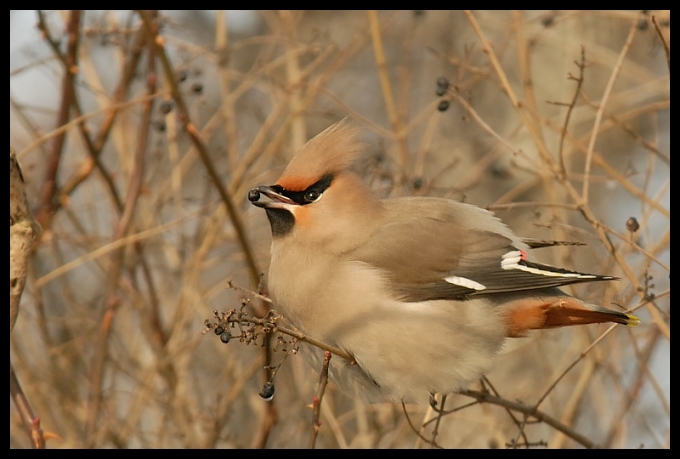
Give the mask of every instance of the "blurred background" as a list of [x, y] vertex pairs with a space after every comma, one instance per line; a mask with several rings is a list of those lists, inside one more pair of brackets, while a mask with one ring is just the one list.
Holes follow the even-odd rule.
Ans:
[[[570, 287], [567, 291], [604, 306], [635, 311], [643, 323], [635, 328], [601, 325], [537, 332], [527, 338], [511, 340], [488, 379], [501, 398], [536, 407], [569, 428], [566, 432], [493, 404], [474, 404], [440, 417], [429, 407], [363, 404], [328, 386], [322, 402], [317, 447], [340, 448], [582, 447], [573, 432], [602, 447], [670, 448], [670, 128], [670, 11], [410, 11], [10, 11], [10, 142], [22, 166], [30, 205], [44, 232], [33, 248], [18, 321], [10, 337], [10, 360], [43, 430], [60, 436], [47, 441], [50, 448], [292, 448], [309, 446], [318, 372], [289, 350], [262, 348], [262, 340], [224, 344], [203, 325], [214, 313], [236, 309], [248, 298], [251, 314], [262, 315], [268, 306], [248, 291], [265, 291], [270, 234], [264, 212], [249, 205], [245, 195], [252, 186], [274, 182], [293, 153], [309, 138], [347, 115], [363, 127], [367, 150], [357, 168], [379, 196], [418, 195], [445, 196], [491, 209], [521, 236], [582, 242], [588, 245], [540, 249], [537, 258], [567, 268], [621, 277], [620, 281]], [[32, 443], [10, 398], [10, 448], [29, 448]], [[264, 367], [279, 365], [274, 380], [277, 395], [268, 403], [257, 394], [268, 377]], [[445, 410], [467, 405], [475, 400], [457, 394], [446, 399]]]

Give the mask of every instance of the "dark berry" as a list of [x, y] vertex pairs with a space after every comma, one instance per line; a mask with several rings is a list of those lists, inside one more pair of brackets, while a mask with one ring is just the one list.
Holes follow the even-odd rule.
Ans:
[[275, 388], [273, 384], [268, 382], [264, 384], [259, 394], [264, 400], [270, 400], [274, 397]]
[[160, 112], [164, 114], [168, 114], [172, 109], [172, 103], [169, 101], [164, 101], [160, 104], [159, 108]]
[[640, 225], [638, 221], [635, 217], [630, 217], [626, 222], [626, 226], [627, 230], [631, 232], [635, 232], [639, 230], [640, 226]]
[[251, 189], [248, 193], [248, 200], [252, 202], [255, 202], [259, 200], [260, 198], [260, 193], [259, 191], [255, 189]]

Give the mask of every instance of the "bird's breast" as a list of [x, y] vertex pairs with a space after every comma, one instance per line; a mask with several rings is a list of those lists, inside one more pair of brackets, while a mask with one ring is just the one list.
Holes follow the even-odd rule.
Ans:
[[375, 301], [385, 300], [388, 296], [378, 294], [385, 291], [383, 277], [378, 271], [363, 264], [314, 250], [292, 250], [284, 245], [279, 245], [275, 243], [272, 247], [272, 255], [269, 273], [269, 290], [274, 302], [274, 308], [302, 331], [320, 339], [337, 337], [337, 329], [344, 326], [376, 307]]

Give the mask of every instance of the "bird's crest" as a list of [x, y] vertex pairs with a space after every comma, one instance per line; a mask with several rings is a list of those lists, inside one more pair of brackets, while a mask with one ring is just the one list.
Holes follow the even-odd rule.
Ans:
[[302, 191], [326, 175], [340, 172], [351, 166], [363, 149], [363, 145], [359, 139], [360, 129], [346, 118], [329, 127], [308, 141], [294, 156], [276, 183], [287, 190], [296, 191]]

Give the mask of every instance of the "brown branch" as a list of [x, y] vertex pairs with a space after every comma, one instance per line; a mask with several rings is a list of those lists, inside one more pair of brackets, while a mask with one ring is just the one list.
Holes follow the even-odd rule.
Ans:
[[[527, 417], [525, 414], [521, 422], [514, 416], [509, 408], [505, 407], [507, 413], [517, 427], [518, 429], [518, 433], [509, 446], [514, 449], [519, 446], [519, 439], [521, 436], [524, 442], [524, 446], [529, 447], [529, 441], [524, 430], [527, 421]], [[485, 375], [482, 380], [484, 385], [489, 387], [495, 396], [501, 396]]]
[[[402, 401], [401, 403], [403, 412], [406, 418], [407, 422], [412, 430], [419, 438], [421, 440], [427, 443], [429, 443], [434, 447], [441, 449], [441, 447], [437, 443], [432, 444], [432, 441], [420, 433], [420, 430], [415, 427], [410, 418], [406, 409], [406, 404]], [[465, 406], [471, 406], [479, 402], [473, 402], [473, 403]]]
[[[655, 155], [668, 166], [670, 166], [670, 158], [664, 154], [655, 146], [646, 140], [640, 135], [634, 132], [633, 129], [618, 117], [605, 111], [604, 116], [608, 118], [609, 122], [600, 124], [600, 133], [602, 133], [614, 126], [617, 126], [629, 135], [640, 145]], [[596, 110], [597, 110], [598, 106], [586, 98], [584, 98], [587, 105]], [[628, 113], [624, 113], [620, 116], [627, 117]], [[634, 113], [639, 112], [639, 109], [635, 109]]]
[[406, 132], [395, 104], [386, 64], [377, 10], [369, 10], [368, 14], [371, 36], [373, 41], [374, 53], [376, 62], [378, 69], [380, 82], [387, 113], [391, 123], [400, 153], [400, 183], [404, 178], [404, 171], [409, 170], [410, 166], [409, 154], [406, 139]]
[[[636, 356], [638, 359], [638, 371], [635, 372], [635, 379], [625, 395], [625, 402], [619, 406], [619, 412], [615, 415], [613, 419], [618, 420], [623, 419], [625, 415], [630, 409], [633, 404], [639, 397], [646, 378], [647, 377], [648, 365], [653, 353], [657, 349], [657, 344], [661, 336], [660, 331], [656, 328], [641, 352], [634, 339], [632, 341]], [[603, 444], [604, 448], [610, 448], [613, 441], [616, 435], [621, 430], [621, 423], [615, 422], [610, 429]], [[671, 413], [668, 413], [669, 418]]]
[[[38, 27], [49, 45], [62, 62], [65, 71], [62, 82], [61, 102], [57, 117], [56, 128], [68, 122], [70, 109], [74, 98], [74, 90], [73, 81], [78, 71], [77, 64], [78, 60], [79, 28], [81, 13], [80, 9], [71, 12], [67, 26], [68, 44], [65, 56], [60, 52], [58, 43], [51, 37], [42, 11], [38, 10]], [[56, 210], [58, 188], [56, 180], [66, 135], [65, 131], [57, 136], [54, 140], [47, 164], [39, 206], [36, 215], [36, 219], [43, 227], [47, 228]]]
[[257, 286], [260, 276], [260, 271], [257, 266], [240, 217], [234, 201], [222, 183], [220, 176], [214, 166], [207, 149], [200, 137], [199, 130], [191, 121], [186, 103], [180, 91], [171, 62], [166, 52], [163, 38], [154, 27], [149, 12], [139, 10], [138, 12], [144, 24], [150, 39], [155, 45], [164, 70], [166, 80], [170, 86], [173, 97], [177, 105], [178, 118], [185, 128], [207, 171], [224, 204], [235, 231], [238, 240], [245, 257], [252, 283]]
[[524, 108], [524, 104], [517, 98], [501, 65], [497, 57], [492, 44], [488, 41], [486, 37], [471, 11], [465, 10], [464, 12], [480, 41], [482, 45], [482, 50], [488, 57], [492, 67], [494, 69], [504, 91], [507, 95], [512, 105], [516, 110], [530, 134], [536, 145], [538, 152], [545, 164], [550, 164], [550, 154], [541, 136], [539, 126], [534, 123]]
[[587, 448], [598, 448], [598, 445], [586, 437], [576, 432], [571, 428], [552, 417], [539, 410], [534, 406], [530, 406], [520, 402], [513, 402], [486, 392], [470, 390], [464, 390], [459, 393], [474, 398], [480, 403], [489, 403], [513, 410], [534, 418], [549, 425], [580, 444]]
[[283, 326], [281, 326], [276, 322], [282, 317], [275, 314], [274, 310], [270, 309], [264, 318], [253, 317], [234, 310], [224, 313], [220, 316], [218, 312], [214, 311], [216, 322], [210, 325], [210, 320], [205, 321], [208, 330], [212, 329], [219, 326], [226, 330], [227, 325], [250, 324], [260, 326], [267, 330], [267, 333], [272, 333], [279, 332], [292, 337], [299, 341], [305, 342], [311, 345], [336, 355], [345, 359], [351, 363], [355, 363], [354, 357], [345, 351], [337, 347], [329, 345], [308, 336], [300, 331]]
[[[595, 230], [603, 244], [615, 259], [631, 283], [633, 288], [640, 291], [640, 283], [625, 258], [619, 253], [609, 237], [606, 228], [601, 224], [587, 204], [587, 183], [590, 171], [590, 163], [593, 162], [602, 168], [632, 194], [665, 216], [669, 217], [670, 212], [648, 197], [642, 192], [636, 189], [605, 161], [598, 154], [593, 151], [595, 134], [598, 130], [599, 122], [597, 120], [591, 133], [590, 144], [586, 147], [581, 145], [579, 141], [573, 141], [577, 147], [586, 153], [586, 176], [584, 180], [584, 191], [581, 195], [567, 179], [556, 174], [556, 178], [564, 187], [574, 203], [577, 203], [579, 211]], [[490, 46], [470, 12], [465, 12], [485, 47], [492, 63], [496, 70], [507, 93], [512, 94], [511, 88], [506, 84], [507, 80]], [[620, 70], [622, 61], [631, 45], [635, 27], [633, 26], [619, 56], [611, 75], [602, 101], [598, 112], [601, 117], [605, 103], [614, 81]], [[665, 337], [670, 341], [670, 330], [655, 306], [653, 301], [648, 308], [654, 323], [658, 326]], [[521, 114], [525, 113], [516, 104], [516, 98], [512, 95], [513, 104]], [[554, 128], [558, 133], [565, 133], [564, 128]], [[552, 127], [550, 120], [545, 120], [546, 124]], [[462, 104], [464, 99], [459, 98]], [[469, 112], [474, 115], [474, 111]]]
[[432, 447], [437, 447], [436, 439], [439, 433], [439, 429], [444, 412], [447, 395], [441, 393], [441, 407], [433, 407], [437, 415], [435, 419], [435, 425], [433, 429], [431, 438], [429, 442]]
[[96, 166], [101, 169], [100, 164], [99, 157], [112, 129], [115, 120], [120, 111], [126, 108], [129, 105], [121, 103], [125, 100], [126, 93], [131, 83], [141, 57], [147, 37], [146, 31], [142, 28], [140, 28], [135, 42], [130, 51], [125, 53], [127, 58], [124, 66], [121, 79], [113, 94], [113, 104], [106, 109], [106, 116], [95, 139], [92, 143], [92, 149], [88, 149], [90, 157], [83, 164], [76, 173], [67, 180], [62, 187], [61, 194], [67, 196], [75, 190], [81, 183], [87, 179]]
[[312, 429], [309, 442], [309, 449], [314, 449], [315, 447], [316, 441], [321, 424], [320, 417], [320, 412], [321, 402], [323, 398], [328, 381], [328, 373], [330, 360], [332, 355], [330, 351], [325, 351], [323, 361], [322, 368], [319, 377], [319, 381], [317, 391], [313, 398], [312, 411], [313, 409], [312, 425]]
[[[260, 430], [255, 443], [255, 447], [259, 449], [264, 449], [272, 429], [276, 422], [278, 417], [275, 403], [271, 400], [266, 406], [266, 411], [261, 423]], [[271, 344], [272, 334], [265, 334], [263, 338], [262, 351], [265, 365], [263, 375], [265, 384], [272, 381], [275, 373], [272, 368], [272, 348]], [[270, 302], [261, 300], [257, 311], [267, 314]], [[257, 294], [260, 298], [264, 297], [263, 293], [265, 286], [263, 277], [260, 277]]]
[[[632, 196], [639, 200], [644, 204], [655, 210], [665, 217], [670, 219], [670, 211], [654, 200], [645, 194], [645, 192], [635, 187], [626, 177], [626, 176], [613, 167], [598, 153], [593, 153], [593, 162], [606, 173], [606, 175], [618, 183]], [[587, 151], [587, 146], [577, 139], [567, 133], [567, 136], [576, 149], [580, 150], [584, 155]], [[560, 133], [564, 132], [561, 126], [557, 126], [549, 120], [545, 118], [546, 125], [551, 128], [554, 132]], [[665, 108], [670, 107], [670, 101], [664, 101], [661, 105]], [[578, 198], [578, 194], [573, 194], [573, 199], [575, 203]], [[563, 182], [567, 188], [570, 182]]]
[[512, 17], [512, 29], [514, 30], [518, 56], [518, 63], [522, 81], [522, 85], [524, 92], [524, 106], [528, 108], [529, 118], [535, 128], [535, 134], [540, 140], [540, 144], [545, 144], [545, 139], [541, 127], [540, 116], [536, 99], [535, 88], [533, 81], [531, 69], [531, 64], [532, 60], [529, 51], [532, 46], [525, 36], [524, 30], [523, 13], [517, 10], [513, 10], [511, 15]]
[[670, 77], [670, 50], [666, 40], [658, 24], [654, 15], [652, 15], [651, 19], [657, 33], [663, 45], [666, 56], [669, 75]]
[[[625, 258], [616, 247], [609, 236], [610, 229], [598, 221], [593, 212], [586, 204], [578, 208], [582, 215], [595, 230], [608, 251], [616, 260], [630, 282], [632, 287], [636, 290], [643, 299], [644, 297], [643, 290], [640, 282]], [[660, 330], [669, 342], [670, 340], [670, 328], [661, 315], [654, 301], [649, 301], [647, 310], [650, 312], [653, 322]], [[563, 182], [566, 188], [574, 200], [578, 199], [578, 193], [569, 182]]]
[[[78, 128], [81, 134], [89, 154], [88, 160], [84, 162], [74, 176], [70, 177], [60, 191], [56, 187], [56, 182], [47, 180], [46, 183], [55, 185], [53, 189], [45, 188], [43, 195], [50, 191], [52, 195], [50, 212], [39, 214], [44, 225], [49, 226], [51, 220], [56, 212], [61, 206], [64, 198], [73, 192], [91, 173], [95, 168], [99, 170], [112, 198], [117, 210], [122, 211], [123, 205], [111, 176], [100, 159], [100, 155], [105, 145], [118, 112], [126, 106], [125, 104], [115, 104], [107, 110], [107, 114], [96, 139], [92, 140], [79, 104], [77, 92], [75, 90], [75, 78], [72, 76], [64, 79], [63, 95], [69, 95], [69, 106], [74, 110]], [[121, 81], [114, 93], [114, 101], [122, 101], [126, 91], [131, 83], [146, 39], [146, 32], [141, 28], [124, 69]], [[68, 64], [72, 61], [69, 54], [65, 55], [60, 51], [58, 44], [49, 33], [42, 12], [39, 11], [39, 28], [58, 59], [63, 63], [67, 70], [67, 77], [71, 74], [78, 71], [77, 66]], [[64, 128], [55, 137], [55, 145], [63, 144], [66, 133]], [[58, 122], [57, 128], [68, 125], [68, 115], [62, 122]], [[53, 154], [54, 173], [58, 168], [58, 158]], [[69, 38], [79, 35], [77, 29], [74, 34], [70, 34]], [[65, 107], [67, 116], [69, 107]]]
[[45, 449], [45, 438], [40, 425], [40, 419], [34, 415], [29, 403], [23, 391], [14, 371], [11, 361], [10, 362], [10, 394], [19, 413], [23, 424], [31, 440], [31, 444], [34, 449]]
[[[94, 446], [94, 436], [98, 421], [101, 404], [101, 387], [104, 369], [107, 357], [107, 346], [116, 309], [120, 304], [120, 300], [116, 294], [125, 255], [125, 248], [121, 247], [111, 254], [111, 260], [102, 302], [104, 311], [100, 326], [100, 331], [92, 360], [87, 411], [85, 423], [85, 442], [89, 447]], [[149, 97], [144, 104], [142, 117], [138, 134], [137, 148], [134, 160], [134, 166], [128, 184], [125, 203], [114, 233], [113, 240], [117, 240], [126, 236], [132, 226], [132, 219], [143, 183], [145, 159], [148, 143], [150, 123], [154, 99]], [[156, 93], [157, 76], [155, 71], [153, 46], [150, 46], [150, 53], [148, 61], [147, 82], [147, 95]]]

